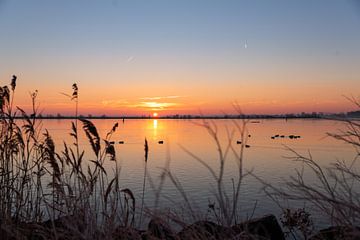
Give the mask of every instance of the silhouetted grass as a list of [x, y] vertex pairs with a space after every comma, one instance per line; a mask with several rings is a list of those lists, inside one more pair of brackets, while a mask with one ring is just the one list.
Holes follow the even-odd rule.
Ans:
[[[167, 162], [160, 177], [160, 181], [157, 186], [147, 172], [147, 164], [149, 148], [146, 138], [144, 146], [144, 170], [141, 207], [136, 206], [137, 202], [131, 189], [122, 189], [120, 182], [120, 167], [117, 162], [115, 147], [111, 139], [118, 126], [116, 122], [105, 136], [100, 136], [95, 125], [91, 121], [78, 117], [78, 104], [79, 90], [77, 84], [72, 84], [73, 94], [67, 95], [75, 104], [75, 118], [71, 125], [70, 135], [73, 143], [64, 142], [61, 150], [57, 149], [51, 136], [47, 130], [42, 128], [41, 119], [36, 118], [39, 109], [36, 104], [37, 90], [30, 94], [32, 108], [29, 113], [13, 106], [17, 79], [14, 75], [9, 86], [0, 87], [0, 222], [1, 226], [0, 235], [3, 239], [22, 239], [30, 233], [41, 239], [112, 239], [116, 233], [133, 234], [137, 215], [141, 227], [144, 215], [169, 220], [183, 227], [189, 224], [175, 211], [171, 210], [163, 215], [159, 208], [159, 198], [166, 179], [170, 181], [182, 197], [187, 214], [194, 221], [199, 219], [198, 211], [190, 199], [181, 183], [169, 167], [170, 159], [169, 152]], [[264, 182], [270, 196], [280, 196], [290, 199], [305, 200], [313, 203], [324, 213], [328, 214], [334, 223], [350, 226], [358, 225], [360, 217], [360, 194], [353, 184], [359, 184], [360, 176], [353, 164], [349, 166], [343, 162], [338, 162], [328, 169], [328, 175], [311, 157], [305, 157], [292, 151], [296, 159], [309, 167], [316, 175], [321, 184], [319, 188], [304, 182], [302, 172], [297, 172], [297, 177], [288, 182], [288, 191], [282, 191]], [[215, 145], [218, 155], [218, 165], [216, 169], [199, 157], [182, 146], [184, 151], [207, 169], [215, 184], [214, 194], [216, 201], [209, 204], [208, 209], [212, 219], [222, 226], [229, 227], [240, 222], [239, 202], [244, 178], [251, 172], [244, 172], [244, 153], [249, 135], [247, 129], [248, 120], [244, 119], [239, 121], [232, 119], [234, 130], [227, 129], [227, 141], [220, 142], [217, 125], [211, 120], [205, 120], [200, 124], [209, 134]], [[357, 159], [360, 153], [360, 124], [355, 120], [347, 120], [348, 131], [329, 136], [352, 145], [357, 150]], [[237, 175], [231, 177], [232, 187], [231, 192], [225, 189], [225, 166], [230, 158], [235, 158], [237, 166]], [[93, 153], [92, 159], [84, 159], [85, 152], [79, 145], [79, 127], [80, 123]], [[146, 179], [155, 193], [155, 209], [144, 209]], [[110, 175], [104, 167], [107, 160], [114, 163], [114, 174]], [[235, 139], [241, 142], [240, 148], [234, 146]], [[237, 106], [238, 114], [242, 113]], [[19, 115], [23, 119], [16, 119]]]

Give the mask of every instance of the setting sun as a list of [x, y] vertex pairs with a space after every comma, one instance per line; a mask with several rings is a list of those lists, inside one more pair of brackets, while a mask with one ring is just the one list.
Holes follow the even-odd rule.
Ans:
[[154, 112], [153, 115], [153, 117], [157, 117], [158, 115], [158, 113]]

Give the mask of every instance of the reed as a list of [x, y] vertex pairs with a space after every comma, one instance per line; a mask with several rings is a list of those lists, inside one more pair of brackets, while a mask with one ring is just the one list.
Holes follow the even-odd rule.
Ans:
[[[189, 222], [172, 209], [165, 214], [161, 214], [158, 208], [161, 193], [165, 180], [169, 180], [178, 191], [183, 199], [184, 208], [193, 222], [199, 219], [198, 211], [177, 176], [170, 168], [170, 152], [157, 186], [148, 172], [149, 145], [146, 138], [144, 144], [144, 173], [140, 209], [131, 189], [121, 187], [120, 177], [121, 167], [118, 162], [112, 136], [117, 131], [118, 123], [114, 123], [113, 127], [104, 136], [100, 135], [95, 125], [89, 120], [78, 117], [78, 105], [79, 89], [76, 83], [72, 85], [73, 94], [65, 94], [70, 100], [75, 102], [75, 119], [71, 124], [70, 134], [72, 143], [63, 142], [63, 146], [60, 150], [56, 147], [49, 131], [43, 128], [42, 121], [38, 118], [37, 91], [30, 93], [32, 109], [28, 112], [13, 106], [17, 83], [17, 77], [13, 76], [8, 86], [0, 86], [0, 239], [25, 239], [27, 227], [40, 236], [51, 239], [112, 239], [119, 228], [135, 229], [135, 222], [139, 221], [138, 226], [142, 225], [144, 215], [170, 220], [183, 227]], [[288, 148], [294, 156], [294, 160], [298, 161], [315, 173], [320, 184], [317, 186], [304, 180], [303, 171], [297, 171], [295, 176], [288, 181], [286, 190], [280, 189], [262, 181], [266, 192], [273, 198], [279, 197], [310, 202], [324, 214], [328, 215], [331, 222], [338, 225], [355, 226], [360, 223], [360, 194], [359, 190], [360, 176], [356, 164], [360, 155], [360, 125], [357, 119], [344, 120], [347, 127], [345, 131], [337, 133], [329, 133], [329, 136], [354, 147], [356, 155], [351, 164], [339, 161], [326, 168], [321, 166], [310, 156], [303, 156]], [[250, 134], [247, 129], [248, 119], [232, 120], [233, 129], [226, 129], [228, 139], [224, 142], [220, 140], [218, 128], [214, 121], [203, 120], [200, 126], [204, 128], [212, 139], [218, 155], [218, 159], [216, 168], [209, 165], [206, 161], [182, 146], [181, 147], [186, 153], [207, 169], [215, 184], [214, 193], [215, 201], [210, 203], [208, 207], [211, 215], [220, 225], [229, 227], [240, 222], [241, 215], [239, 204], [244, 178], [253, 173], [244, 171], [244, 154]], [[235, 159], [237, 166], [237, 175], [230, 179], [233, 188], [229, 192], [224, 185], [230, 180], [226, 178], [225, 167], [230, 159]], [[154, 209], [144, 209], [144, 202], [147, 179], [156, 196]], [[81, 128], [93, 153], [91, 159], [85, 159], [85, 151], [79, 146], [79, 135]], [[106, 163], [113, 164], [113, 174], [104, 167]], [[295, 215], [289, 210], [287, 217]], [[289, 222], [284, 219], [285, 223], [295, 229]], [[240, 108], [236, 106], [237, 111], [241, 114]], [[235, 139], [242, 143], [237, 145]], [[358, 100], [355, 104], [360, 107]]]
[[[85, 119], [78, 119], [78, 86], [74, 83], [71, 98], [75, 103], [76, 120], [72, 122], [70, 134], [74, 140], [74, 144], [63, 143], [63, 149], [59, 152], [56, 148], [53, 140], [47, 129], [42, 129], [42, 121], [38, 119], [37, 90], [30, 94], [32, 105], [32, 112], [28, 113], [20, 108], [14, 108], [13, 104], [16, 87], [16, 75], [11, 80], [10, 87], [4, 86], [0, 88], [0, 208], [0, 219], [2, 226], [12, 226], [13, 224], [30, 223], [40, 226], [47, 220], [52, 227], [51, 234], [46, 236], [56, 239], [63, 237], [77, 239], [91, 239], [101, 232], [105, 234], [111, 234], [117, 224], [133, 225], [135, 214], [135, 199], [130, 189], [120, 189], [119, 179], [120, 175], [120, 168], [116, 161], [116, 150], [111, 142], [111, 138], [118, 126], [117, 122], [102, 139], [93, 123]], [[93, 151], [94, 160], [84, 161], [84, 150], [80, 150], [78, 120], [82, 123], [82, 128]], [[104, 167], [105, 161], [115, 162], [115, 172], [111, 178]], [[64, 226], [59, 228], [58, 224], [65, 217], [68, 222], [61, 222]], [[64, 229], [68, 229], [68, 233], [60, 232]], [[1, 231], [1, 235], [6, 236], [6, 232]], [[19, 115], [23, 119], [17, 119]], [[131, 204], [127, 201], [131, 199]]]
[[[307, 239], [310, 235], [313, 221], [309, 214], [303, 209], [292, 209], [282, 204], [285, 202], [303, 202], [308, 208], [312, 208], [314, 212], [326, 218], [328, 222], [331, 226], [340, 226], [343, 228], [354, 229], [356, 238], [360, 236], [360, 233], [357, 228], [360, 223], [360, 176], [359, 169], [360, 147], [360, 119], [336, 119], [332, 118], [331, 120], [342, 122], [344, 130], [340, 130], [335, 133], [327, 133], [328, 136], [338, 141], [342, 144], [346, 144], [350, 146], [354, 149], [354, 159], [338, 160], [325, 166], [320, 165], [318, 161], [314, 159], [310, 151], [306, 154], [301, 154], [289, 147], [284, 147], [290, 154], [289, 159], [299, 163], [301, 168], [295, 170], [295, 173], [284, 183], [284, 187], [275, 186], [270, 184], [254, 174], [251, 174], [262, 183], [265, 192], [283, 211], [283, 216], [285, 216], [285, 227], [289, 229], [289, 233], [296, 239]], [[360, 102], [354, 98], [348, 98], [354, 105], [360, 109]], [[310, 174], [316, 178], [310, 182], [306, 179], [305, 173]], [[300, 219], [304, 219], [304, 215], [306, 220], [298, 221]]]
[[[238, 207], [240, 199], [240, 193], [244, 178], [250, 173], [244, 173], [243, 165], [245, 148], [247, 145], [249, 135], [247, 127], [249, 120], [245, 119], [239, 120], [232, 120], [233, 126], [233, 130], [226, 129], [227, 135], [227, 141], [224, 143], [220, 141], [218, 130], [218, 127], [214, 121], [210, 120], [205, 120], [200, 124], [195, 123], [205, 129], [213, 141], [218, 154], [218, 170], [211, 166], [203, 159], [187, 149], [186, 147], [182, 146], [181, 147], [186, 153], [206, 168], [213, 179], [215, 183], [215, 190], [213, 193], [215, 197], [216, 201], [212, 203], [209, 203], [209, 211], [213, 213], [213, 215], [218, 223], [225, 226], [230, 226], [239, 222], [240, 213]], [[230, 158], [234, 158], [238, 168], [237, 171], [237, 175], [230, 179], [233, 186], [232, 191], [228, 192], [225, 188], [224, 184], [225, 178], [225, 166]], [[180, 192], [188, 206], [189, 209], [192, 209], [190, 205], [189, 199], [185, 197], [185, 193], [180, 184], [170, 172], [168, 175], [176, 187]], [[233, 145], [235, 136], [241, 144], [239, 149]], [[240, 107], [238, 105], [234, 105], [234, 107], [239, 114], [242, 114]]]
[[142, 194], [140, 214], [139, 223], [139, 227], [141, 226], [142, 220], [143, 210], [144, 206], [145, 190], [146, 183], [147, 171], [147, 163], [149, 150], [148, 143], [147, 139], [145, 137], [144, 146], [144, 160], [145, 164], [144, 169], [143, 183], [142, 190]]

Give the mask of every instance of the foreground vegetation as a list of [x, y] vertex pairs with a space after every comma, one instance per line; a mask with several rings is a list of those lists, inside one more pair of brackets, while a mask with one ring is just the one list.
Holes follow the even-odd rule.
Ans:
[[[71, 125], [72, 144], [64, 142], [61, 150], [56, 149], [53, 139], [47, 130], [42, 128], [41, 119], [36, 118], [38, 111], [36, 103], [37, 91], [30, 94], [32, 111], [28, 113], [18, 107], [13, 106], [17, 79], [14, 75], [9, 86], [0, 87], [0, 225], [0, 239], [153, 239], [158, 238], [179, 239], [282, 239], [283, 234], [274, 217], [269, 216], [257, 221], [241, 222], [238, 205], [244, 178], [250, 175], [256, 176], [251, 172], [245, 172], [243, 168], [243, 156], [248, 137], [247, 120], [233, 120], [234, 131], [228, 131], [228, 141], [220, 143], [216, 123], [204, 120], [201, 124], [213, 139], [218, 153], [218, 168], [214, 169], [203, 160], [185, 148], [182, 149], [207, 169], [215, 184], [214, 194], [216, 201], [208, 206], [209, 213], [206, 218], [201, 219], [188, 197], [180, 182], [168, 167], [164, 168], [159, 184], [155, 184], [147, 174], [147, 163], [149, 148], [145, 138], [144, 145], [144, 179], [142, 199], [135, 199], [131, 189], [121, 188], [120, 169], [116, 160], [116, 152], [111, 139], [118, 126], [117, 122], [102, 138], [91, 121], [78, 117], [78, 86], [74, 83], [72, 94], [67, 95], [74, 104], [75, 118]], [[360, 176], [356, 168], [356, 161], [360, 154], [360, 124], [357, 120], [346, 121], [348, 131], [329, 135], [354, 146], [357, 156], [349, 166], [344, 162], [338, 162], [326, 169], [320, 166], [310, 157], [301, 156], [294, 151], [295, 160], [300, 161], [310, 168], [318, 178], [320, 185], [306, 183], [300, 170], [287, 184], [287, 189], [280, 189], [263, 182], [265, 190], [276, 202], [279, 197], [310, 202], [324, 214], [328, 215], [332, 225], [341, 226], [340, 232], [356, 232], [360, 215], [360, 191], [359, 186]], [[305, 209], [285, 209], [281, 220], [284, 230], [288, 231], [290, 237], [306, 239], [313, 234], [310, 216]], [[159, 200], [165, 179], [169, 180], [182, 196], [188, 218], [179, 217], [175, 210], [164, 214], [159, 207]], [[235, 159], [238, 168], [237, 175], [232, 178], [232, 189], [229, 193], [225, 187], [225, 165], [230, 156]], [[79, 146], [79, 132], [82, 128], [93, 151], [93, 160], [84, 159], [84, 152]], [[144, 208], [145, 182], [149, 181], [156, 195], [155, 205], [154, 209]], [[104, 167], [105, 161], [112, 161], [116, 164], [112, 175]], [[233, 148], [234, 136], [242, 142], [240, 149]], [[147, 230], [139, 230], [145, 220], [150, 220]], [[175, 233], [173, 225], [180, 226], [181, 232]], [[188, 225], [199, 220], [195, 225]]]

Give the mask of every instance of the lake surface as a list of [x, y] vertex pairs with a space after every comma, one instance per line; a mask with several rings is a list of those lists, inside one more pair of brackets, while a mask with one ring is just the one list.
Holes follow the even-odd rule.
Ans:
[[[149, 175], [155, 184], [159, 183], [160, 176], [168, 160], [170, 161], [170, 170], [181, 183], [191, 201], [196, 208], [205, 215], [209, 203], [214, 202], [215, 198], [212, 192], [212, 186], [215, 186], [215, 182], [206, 168], [184, 151], [182, 147], [199, 157], [208, 164], [216, 171], [219, 169], [219, 162], [215, 143], [205, 128], [198, 125], [204, 120], [168, 120], [163, 119], [129, 120], [108, 120], [92, 120], [103, 138], [116, 122], [119, 122], [119, 126], [112, 138], [116, 143], [117, 162], [121, 167], [121, 187], [132, 189], [139, 204], [141, 198], [144, 170], [144, 139], [147, 138], [149, 146], [149, 156], [147, 166]], [[328, 120], [296, 119], [290, 120], [279, 119], [275, 120], [261, 120], [255, 123], [249, 121], [247, 128], [250, 136], [247, 143], [250, 147], [245, 149], [244, 160], [244, 170], [252, 170], [255, 175], [272, 184], [279, 186], [283, 184], [284, 180], [295, 174], [295, 169], [301, 169], [301, 164], [288, 158], [295, 155], [284, 148], [287, 146], [302, 154], [306, 154], [310, 151], [313, 157], [321, 166], [326, 166], [338, 160], [352, 160], [355, 154], [352, 148], [343, 143], [326, 136], [327, 132], [336, 132], [344, 127], [342, 122]], [[254, 217], [274, 212], [278, 217], [281, 211], [273, 201], [266, 197], [262, 190], [262, 184], [252, 176], [248, 176], [244, 181], [241, 193], [241, 204], [240, 215], [244, 218], [252, 214], [255, 205]], [[71, 120], [43, 120], [43, 127], [49, 130], [56, 144], [57, 151], [62, 150], [63, 140], [69, 144], [74, 141], [69, 134], [71, 126]], [[167, 179], [163, 188], [160, 201], [162, 208], [172, 208], [181, 206], [183, 199], [172, 183]], [[228, 137], [227, 132], [235, 131], [235, 136], [232, 142], [235, 149], [239, 150], [241, 145], [235, 143], [241, 137], [236, 130], [233, 121], [241, 122], [243, 120], [212, 120], [217, 127], [219, 138], [225, 148]], [[228, 191], [232, 189], [231, 179], [237, 176], [237, 166], [232, 153], [226, 161], [224, 180]], [[80, 148], [86, 151], [85, 159], [90, 160], [95, 158], [83, 132], [81, 132]], [[145, 199], [145, 206], [153, 207], [155, 196], [153, 189], [147, 180]], [[282, 138], [270, 139], [275, 134], [288, 136], [294, 134], [302, 137], [298, 139]], [[114, 168], [115, 162], [107, 161], [105, 168], [110, 172]], [[315, 216], [318, 225], [326, 224], [326, 220], [319, 216]], [[312, 175], [305, 171], [305, 177], [309, 182], [314, 180]], [[161, 139], [165, 144], [157, 144]], [[300, 208], [303, 203], [297, 203]], [[117, 143], [124, 140], [124, 144]]]

